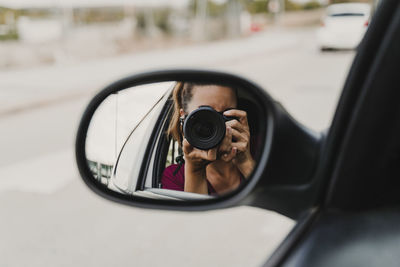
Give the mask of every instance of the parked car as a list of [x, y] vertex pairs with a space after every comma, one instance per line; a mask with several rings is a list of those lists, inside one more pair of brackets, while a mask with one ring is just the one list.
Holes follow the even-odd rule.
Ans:
[[357, 48], [365, 33], [369, 24], [371, 15], [371, 5], [366, 3], [343, 3], [341, 4], [334, 4], [327, 7], [326, 12], [322, 20], [322, 24], [317, 34], [318, 44], [321, 50], [334, 49], [353, 49]]
[[[76, 156], [79, 170], [84, 181], [92, 190], [106, 198], [123, 204], [146, 208], [194, 211], [245, 205], [254, 206], [274, 211], [297, 220], [297, 225], [267, 261], [265, 266], [397, 266], [400, 261], [398, 246], [400, 239], [400, 193], [400, 109], [398, 103], [400, 96], [398, 71], [400, 67], [400, 2], [396, 0], [387, 0], [382, 2], [359, 48], [343, 89], [333, 122], [327, 131], [315, 134], [294, 120], [285, 109], [263, 90], [252, 82], [232, 74], [197, 70], [167, 70], [135, 75], [113, 83], [93, 98], [82, 118], [76, 141]], [[238, 89], [237, 98], [248, 104], [236, 107], [256, 114], [254, 122], [249, 122], [250, 127], [258, 127], [251, 135], [256, 137], [258, 155], [253, 155], [256, 163], [251, 175], [235, 189], [226, 193], [213, 195], [191, 193], [158, 188], [161, 173], [175, 148], [165, 131], [167, 123], [171, 118], [171, 90], [167, 87], [140, 123], [135, 123], [135, 128], [120, 149], [114, 175], [124, 179], [117, 190], [97, 180], [88, 166], [86, 146], [92, 118], [111, 94], [130, 91], [137, 87], [167, 82], [188, 82], [200, 84], [217, 84]], [[141, 128], [144, 133], [138, 138], [132, 137]]]

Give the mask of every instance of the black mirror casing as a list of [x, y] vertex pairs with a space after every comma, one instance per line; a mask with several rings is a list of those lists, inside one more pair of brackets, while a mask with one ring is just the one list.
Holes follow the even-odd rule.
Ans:
[[[262, 88], [247, 80], [235, 75], [213, 71], [197, 70], [166, 70], [151, 72], [135, 75], [116, 81], [99, 92], [90, 102], [83, 115], [78, 129], [75, 148], [77, 164], [82, 178], [88, 187], [98, 194], [110, 200], [129, 205], [146, 208], [181, 210], [193, 211], [198, 210], [206, 210], [229, 207], [237, 205], [248, 205], [271, 209], [295, 219], [304, 210], [312, 206], [315, 194], [307, 190], [299, 192], [299, 188], [306, 188], [312, 181], [315, 168], [319, 157], [322, 140], [322, 136], [314, 133], [297, 123], [285, 110], [281, 105], [272, 99]], [[95, 182], [87, 164], [85, 151], [86, 137], [91, 119], [99, 105], [110, 95], [119, 91], [135, 86], [164, 81], [185, 81], [207, 83], [221, 83], [232, 86], [244, 88], [262, 102], [263, 115], [261, 116], [264, 120], [259, 122], [264, 138], [262, 142], [263, 153], [259, 157], [258, 164], [248, 182], [239, 188], [216, 199], [196, 200], [188, 202], [170, 201], [166, 202], [161, 200], [121, 194]], [[150, 141], [147, 147], [146, 156], [155, 145]], [[143, 162], [140, 173], [143, 174], [148, 166]], [[299, 202], [299, 197], [295, 195], [300, 193], [302, 201]]]

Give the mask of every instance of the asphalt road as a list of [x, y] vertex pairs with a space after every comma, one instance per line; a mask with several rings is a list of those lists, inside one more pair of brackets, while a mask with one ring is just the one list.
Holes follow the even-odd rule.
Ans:
[[166, 51], [162, 50], [135, 55], [131, 55], [68, 66], [43, 67], [39, 69], [10, 70], [0, 74], [0, 127], [2, 135], [0, 142], [0, 212], [2, 216], [0, 223], [0, 266], [144, 266], [259, 266], [293, 227], [294, 221], [274, 213], [254, 208], [242, 207], [209, 212], [191, 213], [145, 210], [118, 205], [102, 199], [88, 190], [79, 179], [73, 157], [73, 143], [78, 120], [90, 96], [103, 85], [126, 74], [155, 68], [174, 67], [198, 67], [233, 72], [254, 80], [285, 106], [294, 117], [312, 129], [318, 131], [329, 127], [337, 101], [354, 53], [346, 52], [320, 53], [315, 46], [314, 29], [298, 29], [263, 33], [253, 37]]

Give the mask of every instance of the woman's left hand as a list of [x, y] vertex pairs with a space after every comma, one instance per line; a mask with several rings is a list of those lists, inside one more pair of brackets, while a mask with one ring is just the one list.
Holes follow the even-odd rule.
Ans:
[[248, 123], [247, 114], [245, 111], [234, 109], [230, 109], [232, 110], [225, 111], [223, 115], [231, 117], [235, 117], [238, 119], [231, 120], [226, 122], [227, 127], [231, 128], [231, 132], [233, 139], [232, 144], [232, 148], [236, 150], [236, 155], [233, 160], [233, 162], [238, 168], [241, 173], [242, 173], [247, 179], [252, 172], [254, 168], [255, 164], [250, 152], [250, 131]]

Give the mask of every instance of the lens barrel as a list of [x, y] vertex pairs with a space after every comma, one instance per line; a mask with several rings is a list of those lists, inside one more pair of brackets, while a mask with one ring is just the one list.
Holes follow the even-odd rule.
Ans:
[[224, 137], [226, 132], [225, 119], [222, 114], [219, 113], [212, 108], [213, 107], [203, 106], [191, 112], [184, 121], [183, 128], [184, 135], [187, 140], [192, 146], [202, 150], [207, 150], [215, 147], [220, 144]]

